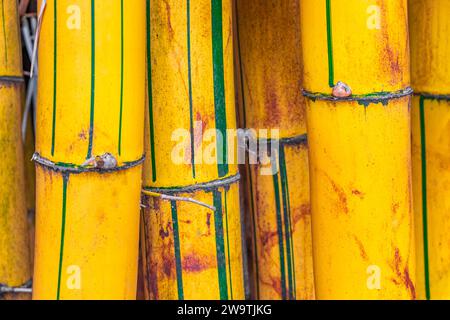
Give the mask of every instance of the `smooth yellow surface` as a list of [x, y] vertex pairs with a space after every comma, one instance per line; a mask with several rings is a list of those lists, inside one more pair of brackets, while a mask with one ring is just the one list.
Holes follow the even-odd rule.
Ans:
[[[0, 283], [12, 287], [24, 285], [31, 278], [30, 269], [28, 234], [28, 227], [26, 217], [26, 207], [24, 173], [23, 149], [20, 130], [22, 102], [21, 95], [23, 83], [17, 82], [12, 82], [0, 80], [0, 121], [1, 125], [0, 132], [0, 147], [2, 151], [2, 160], [0, 166]], [[0, 28], [3, 35], [0, 40], [0, 76], [22, 77], [21, 48], [18, 23], [17, 5], [15, 1], [4, 1], [0, 18]], [[27, 298], [27, 295], [12, 295], [0, 296], [0, 298], [13, 299]]]
[[444, 94], [450, 94], [450, 64], [448, 61], [450, 54], [450, 41], [448, 36], [450, 29], [450, 22], [448, 18], [450, 14], [450, 2], [446, 0], [410, 0], [409, 5], [411, 56], [411, 72], [412, 86], [415, 92], [423, 93]]
[[[278, 172], [277, 177], [280, 190], [276, 194], [273, 175], [261, 175], [261, 169], [270, 165], [258, 165], [250, 164], [251, 176], [246, 182], [252, 185], [248, 187], [248, 223], [250, 227], [247, 245], [251, 248], [252, 255], [249, 261], [253, 264], [250, 270], [253, 297], [263, 299], [314, 299], [311, 232], [311, 221], [309, 195], [308, 156], [306, 142], [293, 146], [280, 146], [285, 152], [289, 200], [283, 200], [281, 189], [283, 179]], [[240, 121], [246, 128], [257, 129], [280, 129], [280, 138], [289, 138], [306, 133], [305, 101], [301, 93], [301, 58], [299, 0], [282, 1], [237, 1], [237, 31], [239, 71], [238, 83], [242, 82]], [[282, 245], [280, 246], [277, 222], [277, 213], [283, 216], [282, 221]], [[277, 212], [276, 203], [277, 195], [282, 206], [287, 208], [289, 215], [286, 220], [283, 209]], [[279, 258], [282, 252], [284, 260]]]
[[[371, 104], [367, 108], [357, 103], [331, 103], [322, 101], [308, 102], [308, 121], [310, 152], [311, 179], [313, 223], [313, 241], [316, 294], [318, 299], [412, 299], [416, 297], [415, 288], [415, 265], [411, 175], [409, 97], [393, 100], [386, 106], [379, 104]], [[370, 266], [376, 266], [380, 271], [380, 289], [369, 290], [367, 283], [371, 275]]]
[[[148, 156], [145, 163], [144, 178], [144, 186], [161, 187], [182, 186], [205, 182], [219, 178], [217, 162], [208, 164], [203, 157], [216, 152], [207, 146], [216, 146], [214, 136], [209, 140], [205, 132], [216, 127], [214, 109], [214, 79], [213, 62], [211, 0], [190, 1], [190, 24], [192, 92], [192, 111], [194, 124], [195, 146], [194, 151], [196, 162], [194, 179], [192, 171], [190, 138], [182, 143], [181, 157], [185, 163], [177, 164], [172, 161], [172, 151], [182, 140], [176, 137], [173, 142], [172, 134], [180, 129], [190, 131], [190, 116], [187, 35], [187, 12], [186, 1], [182, 2], [174, 0], [162, 1], [150, 0], [151, 23], [150, 35], [153, 119], [155, 156], [156, 164], [153, 170], [151, 163], [151, 148], [150, 127], [147, 125], [145, 149]], [[225, 88], [226, 125], [228, 129], [236, 128], [232, 31], [231, 10], [231, 0], [222, 0], [224, 78]], [[234, 175], [238, 171], [235, 158], [229, 157], [234, 163], [228, 165], [228, 175]], [[155, 173], [156, 181], [152, 180]]]
[[[220, 42], [213, 32], [213, 4], [222, 4], [216, 12], [215, 21], [222, 19], [223, 52], [216, 50], [216, 56], [223, 56], [224, 109], [226, 130], [236, 128], [231, 7], [231, 0], [216, 1], [204, 0], [190, 1], [190, 11], [187, 10], [187, 2], [171, 0], [166, 1], [150, 0], [149, 5], [150, 19], [149, 36], [150, 58], [149, 71], [151, 77], [148, 81], [150, 90], [148, 111], [146, 117], [145, 147], [147, 156], [144, 166], [144, 187], [168, 188], [167, 193], [174, 194], [171, 189], [224, 179], [236, 175], [238, 171], [235, 158], [226, 172], [219, 172], [215, 139], [202, 141], [207, 130], [216, 129], [219, 125], [216, 121], [215, 95], [219, 92], [220, 73], [214, 68], [213, 41]], [[222, 207], [221, 219], [216, 221], [214, 211], [195, 204], [180, 201], [170, 202], [146, 197], [147, 209], [143, 210], [144, 226], [142, 232], [143, 261], [146, 283], [146, 299], [244, 299], [245, 292], [244, 285], [239, 194], [239, 183], [235, 182], [232, 186], [219, 188]], [[195, 126], [194, 133], [195, 175], [192, 167], [190, 136], [183, 142], [179, 153], [184, 160], [182, 164], [173, 162], [172, 152], [181, 141], [172, 139], [172, 134], [179, 129], [190, 132], [191, 115]], [[190, 197], [213, 206], [214, 191], [211, 189], [176, 195]], [[178, 260], [175, 253], [175, 216], [178, 220], [179, 248]], [[217, 221], [223, 222], [223, 237], [215, 228]], [[212, 163], [205, 162], [203, 155], [211, 155]], [[223, 256], [218, 249], [220, 241], [224, 242]], [[176, 204], [176, 214], [171, 206]]]
[[[400, 90], [408, 86], [410, 81], [409, 74], [403, 71], [409, 69], [409, 51], [407, 37], [407, 0], [331, 0], [331, 14], [332, 46], [334, 69], [334, 84], [341, 81], [347, 84], [352, 90], [353, 94], [365, 94], [377, 92], [387, 92]], [[304, 67], [304, 88], [309, 91], [330, 94], [328, 59], [327, 28], [326, 1], [308, 0], [301, 0], [301, 28], [308, 31], [302, 33], [302, 44], [305, 49], [303, 53]]]
[[[220, 296], [216, 242], [215, 214], [212, 210], [189, 203], [177, 202], [178, 229], [180, 241], [181, 274], [184, 299], [190, 300], [195, 299], [206, 300], [210, 299], [219, 300]], [[171, 202], [150, 198], [145, 204], [149, 207], [144, 210], [143, 253], [145, 264], [144, 273], [147, 280], [146, 287], [146, 297], [153, 300], [175, 300], [180, 298], [178, 289], [174, 235], [174, 224], [171, 211]], [[239, 185], [234, 183], [229, 189], [219, 188], [222, 201], [222, 215], [225, 251], [226, 279], [222, 284], [227, 288], [228, 299], [234, 299], [243, 300], [245, 296], [242, 256], [241, 225], [238, 196], [239, 196]], [[194, 194], [177, 194], [180, 196], [191, 197], [213, 206], [213, 196], [211, 192], [198, 191]]]
[[[448, 76], [450, 69], [450, 64], [448, 59], [450, 55], [450, 42], [448, 38], [450, 30], [450, 22], [448, 18], [450, 11], [450, 2], [443, 0], [411, 0], [409, 4], [412, 68], [412, 79], [413, 87], [417, 95], [413, 100], [412, 114], [413, 142], [413, 168], [415, 221], [416, 225], [417, 263], [418, 296], [422, 299], [426, 299], [425, 270], [425, 261], [428, 260], [430, 299], [450, 299], [450, 249], [449, 245], [450, 189], [450, 99], [440, 101], [433, 99], [425, 98], [423, 103], [426, 146], [422, 146], [422, 134], [420, 108], [420, 94], [427, 93], [445, 95], [450, 96], [450, 80]], [[423, 223], [424, 213], [422, 209], [426, 199], [427, 216], [428, 259], [424, 252], [424, 232]], [[426, 182], [422, 176], [422, 165], [426, 166]], [[427, 196], [424, 200], [423, 188], [426, 188]], [[424, 147], [426, 160], [422, 154], [422, 147]]]
[[[135, 182], [140, 180], [141, 170], [139, 166], [131, 169], [111, 174], [102, 174], [92, 173], [77, 175], [70, 175], [67, 185], [65, 219], [65, 231], [63, 248], [60, 287], [60, 300], [81, 299], [135, 299], [137, 278], [139, 220], [140, 184]], [[63, 180], [61, 174], [37, 166], [37, 197], [36, 240], [33, 298], [38, 299], [52, 300], [57, 298], [59, 272], [62, 217], [63, 213]]]
[[[108, 1], [60, 1], [47, 1], [40, 37], [37, 130], [37, 140], [36, 151], [42, 156], [58, 163], [82, 165], [87, 158], [110, 152], [117, 160], [119, 166], [140, 159], [144, 153], [143, 144], [145, 93], [145, 2], [138, 0], [123, 0], [123, 12], [120, 0]], [[111, 173], [94, 173], [70, 174], [67, 181], [66, 202], [63, 201], [63, 173], [56, 173], [37, 165], [37, 199], [36, 240], [33, 299], [135, 299], [138, 255], [141, 166], [121, 170]], [[88, 153], [90, 136], [92, 141], [92, 153]], [[79, 276], [80, 282], [75, 281], [73, 276]], [[55, 20], [55, 2], [57, 7]], [[122, 105], [122, 122], [120, 119]]]

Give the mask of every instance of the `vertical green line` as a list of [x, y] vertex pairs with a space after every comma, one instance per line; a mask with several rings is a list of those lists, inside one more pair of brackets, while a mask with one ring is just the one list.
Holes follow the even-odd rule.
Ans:
[[67, 192], [67, 188], [69, 176], [68, 174], [63, 174], [63, 180], [62, 203], [62, 216], [61, 229], [60, 250], [59, 261], [58, 272], [57, 295], [56, 299], [60, 301], [60, 293], [61, 286], [62, 270], [63, 262], [64, 248], [65, 238], [66, 216], [66, 212]]
[[213, 192], [214, 205], [215, 209], [216, 207], [214, 221], [215, 219], [215, 227], [216, 249], [218, 272], [218, 276], [219, 288], [220, 300], [228, 300], [227, 278], [226, 271], [225, 253], [224, 244], [223, 216], [222, 207], [222, 195], [216, 188]]
[[149, 118], [150, 140], [151, 157], [152, 171], [152, 181], [155, 182], [156, 180], [156, 163], [155, 146], [154, 123], [153, 112], [152, 89], [152, 73], [151, 50], [151, 15], [150, 0], [147, 0], [147, 4], [146, 8], [147, 12], [147, 22], [146, 20], [147, 26], [147, 66], [148, 98]]
[[328, 54], [328, 58], [329, 80], [329, 85], [330, 87], [334, 87], [334, 66], [333, 47], [332, 26], [331, 0], [326, 0], [326, 8], [327, 30], [327, 38]]
[[231, 300], [233, 300], [233, 291], [232, 280], [231, 261], [230, 252], [229, 233], [228, 218], [227, 199], [227, 190], [225, 189], [224, 197], [225, 215], [227, 239], [227, 244], [228, 264], [228, 272], [230, 287], [230, 292]]
[[227, 121], [226, 116], [225, 88], [224, 69], [223, 46], [222, 0], [211, 0], [212, 31], [213, 66], [215, 113], [215, 122], [217, 131], [220, 132], [222, 139], [216, 138], [217, 148], [218, 173], [220, 178], [228, 174], [227, 151], [227, 138], [226, 125]]
[[[282, 219], [281, 214], [280, 193], [279, 189], [278, 174], [273, 174], [273, 179], [275, 196], [276, 210], [277, 229], [279, 245], [280, 264], [281, 282], [282, 299], [286, 301], [286, 285], [285, 266], [284, 249], [283, 240]], [[272, 165], [276, 167], [276, 160], [272, 156]], [[276, 173], [276, 170], [272, 171]]]
[[182, 275], [182, 268], [180, 248], [179, 229], [177, 211], [177, 205], [175, 201], [171, 201], [172, 224], [173, 224], [174, 247], [176, 268], [177, 281], [178, 299], [180, 300], [184, 300], [183, 286]]
[[289, 299], [293, 300], [295, 296], [295, 292], [294, 285], [295, 287], [294, 266], [293, 259], [294, 257], [293, 252], [292, 231], [290, 223], [290, 207], [288, 189], [288, 183], [286, 165], [284, 146], [280, 145], [279, 165], [280, 167], [280, 175], [282, 187], [283, 209], [286, 247], [288, 270], [289, 292]]
[[7, 41], [6, 26], [5, 19], [4, 4], [4, 0], [2, 0], [2, 18], [3, 30], [4, 46], [5, 56], [5, 60], [6, 66], [8, 63], [8, 54]]
[[122, 137], [122, 128], [123, 108], [123, 104], [124, 82], [124, 0], [121, 0], [121, 70], [120, 91], [120, 104], [119, 123], [119, 127], [118, 148], [118, 154], [121, 155]]
[[52, 136], [51, 155], [54, 156], [55, 147], [56, 125], [56, 113], [57, 91], [57, 0], [54, 0], [54, 8], [53, 12], [54, 18], [54, 38], [53, 61], [53, 104], [52, 125]]
[[421, 143], [422, 183], [422, 208], [423, 230], [424, 263], [425, 283], [426, 297], [429, 301], [431, 297], [430, 291], [429, 274], [429, 263], [428, 240], [428, 229], [427, 206], [427, 170], [426, 143], [426, 138], [425, 109], [424, 107], [425, 103], [425, 97], [420, 96], [420, 117], [421, 139]]
[[291, 247], [292, 268], [293, 276], [293, 295], [295, 300], [296, 298], [296, 282], [295, 263], [295, 256], [294, 249], [295, 251], [293, 236], [293, 230], [291, 214], [290, 206], [289, 185], [287, 175], [286, 173], [286, 190], [288, 209], [288, 215], [290, 235]]
[[190, 134], [191, 142], [190, 140], [191, 146], [191, 156], [192, 174], [194, 179], [196, 175], [195, 170], [195, 149], [194, 132], [193, 109], [192, 83], [192, 76], [191, 53], [191, 39], [190, 35], [191, 31], [190, 5], [190, 0], [187, 0], [187, 39], [188, 61], [188, 76], [189, 96], [190, 118]]
[[90, 117], [89, 138], [89, 142], [87, 156], [86, 158], [88, 159], [92, 157], [92, 150], [94, 130], [94, 122], [95, 100], [95, 59], [96, 61], [95, 54], [95, 0], [91, 0], [91, 87], [90, 110]]

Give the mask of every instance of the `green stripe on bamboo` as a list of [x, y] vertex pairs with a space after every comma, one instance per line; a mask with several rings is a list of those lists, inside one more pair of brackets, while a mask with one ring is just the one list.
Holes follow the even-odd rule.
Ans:
[[333, 50], [332, 29], [332, 21], [331, 4], [331, 0], [325, 0], [326, 2], [326, 9], [327, 31], [327, 38], [328, 58], [329, 80], [329, 85], [330, 87], [334, 87], [334, 63]]
[[289, 292], [289, 299], [295, 299], [295, 279], [294, 256], [293, 249], [292, 232], [290, 214], [290, 210], [289, 195], [287, 174], [286, 165], [284, 146], [282, 144], [280, 147], [279, 162], [280, 171], [281, 189], [283, 201], [283, 206], [285, 235], [286, 247], [288, 270]]
[[155, 182], [157, 178], [156, 165], [155, 143], [154, 124], [153, 111], [152, 88], [152, 72], [151, 49], [151, 13], [150, 0], [147, 0], [147, 4], [146, 8], [147, 12], [146, 18], [147, 28], [147, 81], [149, 117], [150, 143], [151, 154], [150, 155], [151, 159], [152, 173], [152, 181]]
[[95, 100], [95, 64], [96, 60], [95, 53], [96, 55], [95, 46], [95, 0], [91, 0], [91, 87], [90, 110], [90, 117], [89, 134], [89, 138], [88, 149], [86, 159], [91, 159], [92, 155], [94, 129]]
[[420, 117], [421, 139], [421, 157], [422, 191], [422, 208], [423, 230], [423, 239], [424, 261], [424, 271], [425, 283], [426, 299], [430, 300], [431, 296], [430, 292], [429, 269], [429, 263], [428, 240], [428, 221], [427, 212], [428, 208], [427, 203], [427, 169], [426, 142], [426, 138], [425, 109], [425, 97], [420, 96]]
[[217, 149], [218, 173], [219, 177], [223, 177], [228, 173], [227, 154], [227, 124], [226, 113], [225, 90], [224, 68], [223, 47], [222, 0], [212, 0], [211, 17], [212, 15], [212, 42], [213, 54], [214, 94], [215, 116], [215, 122], [216, 128], [221, 135], [222, 139], [216, 137]]
[[57, 295], [56, 299], [60, 301], [61, 282], [64, 251], [65, 238], [66, 218], [66, 211], [67, 195], [67, 191], [69, 176], [68, 174], [63, 174], [63, 181], [62, 204], [62, 213], [61, 230], [60, 249], [58, 269]]
[[216, 251], [218, 271], [218, 278], [219, 288], [220, 300], [228, 300], [228, 294], [227, 281], [225, 256], [224, 239], [222, 202], [222, 194], [217, 189], [213, 191], [213, 197], [214, 207], [216, 208], [215, 213], [214, 222], [215, 220], [215, 231], [216, 247]]
[[123, 105], [124, 83], [124, 0], [121, 0], [121, 64], [120, 71], [121, 75], [120, 84], [120, 98], [119, 121], [119, 126], [118, 149], [118, 153], [119, 157], [121, 155], [122, 139], [122, 129], [123, 109]]
[[183, 284], [182, 277], [182, 266], [180, 249], [179, 226], [178, 221], [177, 206], [176, 201], [171, 201], [172, 224], [173, 224], [174, 247], [175, 259], [176, 270], [177, 282], [177, 291], [179, 300], [184, 300]]
[[[278, 178], [278, 174], [273, 174], [273, 178], [275, 198], [276, 210], [277, 231], [279, 246], [280, 268], [281, 278], [280, 276], [282, 299], [285, 300], [286, 298], [286, 288], [285, 259], [283, 239], [283, 232], [281, 210], [280, 195], [280, 191]], [[272, 156], [273, 168], [275, 170], [277, 166], [276, 161]], [[275, 172], [277, 171], [272, 171]]]
[[55, 147], [56, 129], [56, 117], [57, 103], [56, 105], [57, 99], [57, 0], [54, 0], [54, 8], [53, 12], [54, 18], [54, 49], [53, 56], [54, 54], [53, 69], [53, 104], [52, 125], [52, 136], [51, 155], [54, 156]]
[[191, 52], [191, 28], [190, 5], [190, 0], [187, 0], [187, 48], [188, 54], [187, 52], [188, 58], [188, 82], [189, 98], [190, 120], [190, 135], [191, 155], [191, 159], [192, 173], [194, 179], [196, 175], [195, 170], [195, 152], [194, 129], [193, 103], [192, 88], [192, 75]]
[[228, 273], [230, 289], [230, 295], [232, 301], [233, 299], [233, 290], [232, 279], [231, 260], [230, 246], [229, 239], [229, 232], [228, 217], [227, 198], [227, 189], [225, 189], [224, 194], [224, 199], [225, 219], [226, 226], [227, 244], [228, 266]]

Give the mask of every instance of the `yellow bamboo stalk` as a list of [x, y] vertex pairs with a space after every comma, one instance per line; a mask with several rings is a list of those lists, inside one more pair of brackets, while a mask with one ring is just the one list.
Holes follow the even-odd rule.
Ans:
[[450, 80], [448, 76], [450, 69], [450, 44], [447, 39], [450, 31], [450, 22], [448, 18], [450, 11], [450, 2], [443, 0], [413, 0], [409, 2], [411, 46], [412, 82], [415, 92], [412, 108], [414, 201], [416, 236], [418, 297], [422, 299], [450, 299], [450, 249], [449, 244], [450, 218]]
[[249, 210], [252, 235], [248, 244], [252, 250], [252, 268], [253, 297], [260, 299], [314, 299], [309, 188], [308, 159], [306, 132], [305, 102], [301, 92], [301, 57], [299, 0], [278, 1], [270, 0], [250, 1], [238, 0], [236, 14], [238, 26], [237, 39], [239, 53], [243, 111], [241, 116], [244, 127], [255, 129], [279, 129], [279, 153], [274, 156], [274, 164], [279, 170], [272, 175], [261, 175], [261, 169], [267, 165], [249, 165], [251, 174], [248, 181], [250, 201]]
[[40, 32], [37, 131], [37, 152], [34, 157], [36, 161], [37, 187], [36, 244], [33, 299], [136, 299], [136, 291], [139, 233], [140, 188], [142, 170], [145, 88], [145, 3], [139, 0], [80, 1], [47, 1]]
[[318, 299], [415, 299], [415, 261], [412, 204], [410, 137], [410, 118], [409, 57], [407, 21], [407, 1], [403, 0], [366, 2], [357, 0], [339, 0], [331, 1], [301, 0], [301, 26], [304, 66], [304, 93], [308, 98], [307, 115], [310, 156], [311, 193], [316, 295]]
[[0, 274], [0, 299], [27, 299], [28, 295], [11, 293], [5, 294], [2, 289], [9, 289], [22, 286], [31, 279], [30, 268], [28, 234], [26, 215], [26, 206], [24, 176], [23, 147], [20, 127], [21, 119], [23, 79], [22, 74], [21, 49], [18, 14], [16, 1], [1, 1], [0, 6], [0, 115], [1, 128], [0, 135], [2, 158], [0, 168]]
[[[146, 137], [146, 158], [144, 174], [144, 202], [142, 236], [143, 263], [146, 282], [146, 298], [151, 299], [244, 299], [244, 291], [238, 173], [237, 165], [228, 163], [231, 141], [236, 140], [225, 131], [236, 127], [235, 115], [231, 7], [231, 0], [162, 1], [148, 0], [147, 4], [148, 22], [148, 105]], [[215, 130], [219, 131], [225, 143], [221, 145]], [[214, 130], [210, 140], [205, 136], [209, 130]]]

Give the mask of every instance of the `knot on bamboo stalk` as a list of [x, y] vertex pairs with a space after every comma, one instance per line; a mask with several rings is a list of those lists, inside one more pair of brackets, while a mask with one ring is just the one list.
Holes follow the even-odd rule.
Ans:
[[84, 167], [90, 167], [102, 169], [112, 169], [117, 167], [118, 163], [115, 157], [110, 153], [103, 153], [105, 154], [101, 155], [94, 156], [86, 160], [82, 165]]
[[352, 91], [350, 87], [346, 84], [340, 81], [338, 81], [336, 85], [333, 87], [332, 94], [334, 97], [343, 98], [348, 97], [352, 95]]

